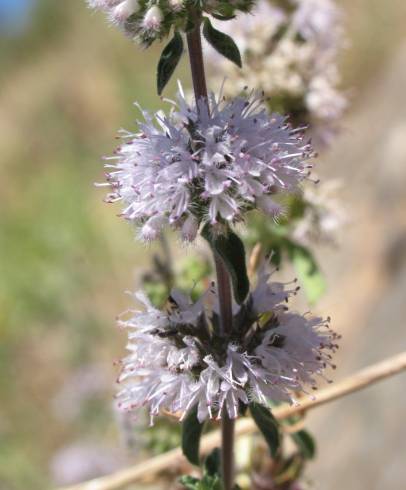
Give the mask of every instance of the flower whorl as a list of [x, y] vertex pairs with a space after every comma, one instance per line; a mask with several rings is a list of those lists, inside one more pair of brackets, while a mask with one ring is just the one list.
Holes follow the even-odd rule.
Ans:
[[113, 190], [108, 197], [109, 201], [123, 200], [125, 207], [121, 215], [141, 228], [142, 239], [151, 240], [158, 237], [164, 225], [168, 224], [182, 231], [183, 238], [190, 241], [194, 238], [201, 223], [207, 223], [220, 230], [223, 224], [232, 224], [243, 220], [244, 213], [256, 207], [274, 218], [281, 212], [281, 206], [274, 197], [278, 192], [296, 192], [301, 181], [307, 177], [311, 166], [308, 161], [314, 154], [311, 145], [303, 140], [303, 128], [292, 129], [285, 117], [278, 114], [269, 115], [263, 107], [263, 97], [253, 94], [240, 96], [230, 100], [217, 100], [211, 95], [209, 113], [202, 99], [199, 104], [199, 109], [188, 104], [181, 90], [173, 111], [167, 116], [160, 112], [153, 117], [143, 111], [145, 122], [139, 124], [140, 132], [136, 134], [122, 132], [124, 142], [106, 166], [112, 169], [106, 177]]
[[196, 303], [175, 291], [172, 296], [172, 301], [177, 307], [169, 313], [156, 309], [140, 292], [136, 296], [145, 306], [145, 311], [132, 311], [128, 319], [119, 321], [129, 331], [128, 356], [122, 360], [122, 370], [118, 381], [125, 386], [118, 394], [119, 406], [124, 410], [132, 411], [142, 407], [147, 407], [152, 418], [164, 410], [179, 415], [182, 419], [196, 406], [200, 422], [208, 418], [221, 418], [224, 409], [232, 419], [239, 415], [240, 403], [247, 404], [253, 401], [266, 405], [271, 401], [295, 401], [296, 392], [306, 392], [306, 385], [316, 389], [316, 378], [322, 375], [327, 366], [334, 367], [331, 354], [338, 348], [337, 343], [338, 336], [329, 328], [327, 320], [299, 315], [288, 311], [286, 305], [287, 298], [295, 292], [295, 288], [287, 289], [285, 284], [268, 282], [270, 276], [264, 269], [259, 276], [257, 285], [243, 305], [234, 308], [234, 328], [232, 337], [226, 340], [219, 332], [218, 300], [216, 290], [210, 290]]

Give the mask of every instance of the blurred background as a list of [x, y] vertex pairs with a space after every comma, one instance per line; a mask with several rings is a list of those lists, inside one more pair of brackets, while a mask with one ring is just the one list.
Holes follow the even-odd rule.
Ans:
[[[117, 429], [131, 423], [114, 413], [112, 400], [116, 370], [111, 362], [123, 354], [125, 335], [114, 328], [115, 316], [130, 305], [124, 290], [134, 289], [151, 252], [134, 240], [133, 231], [114, 216], [119, 209], [102, 204], [103, 192], [92, 184], [104, 180], [100, 155], [112, 153], [116, 129], [130, 126], [137, 116], [133, 101], [155, 110], [162, 103], [152, 90], [159, 47], [144, 52], [85, 8], [84, 0], [0, 0], [0, 160], [1, 164], [0, 263], [0, 490], [45, 490], [107, 473], [176, 444], [176, 430], [173, 441], [159, 436], [159, 426], [149, 438], [141, 422], [129, 432]], [[330, 287], [315, 311], [333, 316], [334, 328], [344, 335], [335, 379], [341, 379], [355, 370], [406, 348], [406, 75], [405, 2], [401, 0], [342, 0], [350, 43], [341, 58], [344, 85], [350, 92], [350, 106], [341, 134], [319, 164], [320, 174], [344, 179], [340, 195], [348, 215], [348, 225], [342, 230], [339, 247], [321, 249], [318, 253]], [[404, 414], [406, 410], [405, 379], [403, 375], [310, 414], [309, 423], [319, 442], [319, 458], [308, 467], [308, 476], [315, 489], [400, 489], [406, 480]], [[176, 74], [189, 82], [186, 65]]]

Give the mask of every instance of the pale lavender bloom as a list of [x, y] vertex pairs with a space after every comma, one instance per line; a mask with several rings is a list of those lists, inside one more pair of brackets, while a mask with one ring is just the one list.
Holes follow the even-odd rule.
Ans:
[[89, 7], [98, 10], [105, 12], [110, 20], [118, 25], [123, 26], [128, 18], [139, 10], [139, 0], [87, 0]]
[[327, 366], [335, 367], [331, 361], [331, 355], [338, 347], [336, 342], [339, 337], [328, 327], [328, 321], [288, 312], [285, 301], [297, 290], [281, 283], [269, 283], [269, 273], [261, 271], [256, 286], [242, 307], [235, 306], [233, 331], [226, 344], [218, 330], [217, 297], [213, 288], [200, 301], [193, 303], [188, 298], [177, 293], [172, 293], [172, 301], [177, 306], [169, 312], [160, 312], [141, 297], [146, 307], [146, 312], [130, 312], [130, 318], [120, 323], [129, 330], [128, 356], [122, 360], [122, 370], [118, 381], [124, 385], [118, 396], [120, 408], [130, 411], [147, 406], [151, 418], [164, 411], [176, 414], [182, 419], [195, 407], [200, 421], [210, 418], [221, 418], [226, 412], [230, 418], [238, 417], [240, 406], [255, 401], [266, 405], [271, 401], [295, 401], [295, 392], [306, 392], [308, 386], [315, 390], [317, 377], [324, 377], [323, 371]]
[[303, 198], [305, 205], [304, 215], [293, 227], [292, 236], [295, 240], [307, 246], [312, 243], [326, 243], [335, 245], [340, 242], [339, 237], [344, 224], [348, 223], [348, 219], [344, 208], [337, 195], [337, 190], [341, 187], [341, 183], [335, 180], [331, 180], [322, 183], [312, 188], [308, 186], [304, 189]]
[[111, 20], [119, 25], [123, 25], [130, 17], [132, 15], [137, 12], [139, 8], [139, 4], [138, 0], [124, 0], [116, 5], [109, 11], [109, 15]]
[[109, 22], [123, 30], [129, 36], [138, 39], [148, 45], [157, 37], [160, 37], [160, 27], [164, 16], [158, 6], [154, 5], [146, 10], [146, 4], [137, 0], [86, 0], [90, 8], [104, 12]]
[[342, 12], [339, 7], [335, 4], [333, 0], [295, 0], [297, 7], [292, 19], [292, 27], [301, 34], [304, 39], [318, 43], [325, 49], [336, 49], [341, 40], [342, 32]]
[[[86, 0], [90, 8], [104, 12], [109, 22], [117, 26], [131, 38], [136, 39], [147, 47], [157, 40], [161, 40], [171, 35], [172, 29], [177, 31], [187, 33], [190, 26], [190, 9], [185, 7], [191, 6], [189, 2], [182, 0]], [[238, 10], [247, 11], [252, 7], [253, 0], [238, 0], [234, 1], [224, 0], [208, 1], [204, 0], [196, 3], [200, 11], [216, 14], [221, 14], [225, 8], [232, 14]], [[229, 11], [230, 3], [233, 11]]]
[[309, 159], [314, 156], [311, 145], [303, 139], [303, 128], [292, 129], [285, 117], [278, 114], [269, 115], [263, 105], [263, 98], [256, 94], [245, 95], [229, 100], [210, 98], [210, 115], [202, 100], [198, 111], [194, 105], [189, 105], [180, 89], [177, 102], [168, 117], [160, 112], [153, 117], [143, 111], [145, 122], [139, 124], [140, 132], [135, 134], [123, 132], [124, 143], [118, 148], [115, 156], [109, 159], [107, 180], [114, 191], [107, 197], [110, 202], [122, 200], [125, 205], [122, 215], [138, 227], [143, 240], [152, 240], [158, 237], [163, 227], [168, 224], [181, 231], [183, 238], [190, 241], [196, 236], [200, 224], [207, 223], [220, 230], [225, 223], [232, 224], [241, 221], [247, 211], [257, 208], [273, 218], [280, 213], [281, 207], [274, 195], [280, 193], [297, 192], [301, 181], [309, 175]]
[[184, 0], [168, 0], [169, 7], [174, 11], [177, 12], [181, 11], [184, 7]]
[[[295, 391], [305, 391], [304, 386], [317, 387], [315, 375], [322, 376], [324, 369], [328, 366], [335, 367], [331, 362], [331, 355], [329, 351], [334, 352], [337, 347], [335, 343], [335, 337], [322, 318], [307, 318], [297, 314], [285, 312], [278, 317], [279, 324], [264, 334], [261, 344], [255, 350], [254, 355], [260, 359], [262, 365], [266, 372], [266, 379], [273, 389], [280, 391], [280, 395], [276, 399], [283, 399], [289, 396], [294, 399], [289, 392]], [[260, 391], [257, 398], [261, 398]]]
[[[221, 366], [213, 359], [212, 355], [208, 355], [203, 358], [203, 363], [206, 367], [201, 371], [198, 382], [192, 388], [190, 398], [186, 410], [197, 405], [197, 415], [199, 420], [202, 421], [208, 418], [216, 418], [220, 419], [224, 411], [233, 419], [237, 418], [239, 414], [239, 408], [240, 402], [248, 405], [249, 401], [245, 388], [245, 383], [239, 379], [234, 367], [232, 359], [228, 354], [225, 359], [225, 365]], [[187, 414], [185, 412], [182, 418]]]
[[145, 14], [143, 21], [143, 26], [145, 30], [159, 31], [161, 24], [163, 20], [163, 14], [161, 10], [157, 5], [153, 5], [153, 6], [149, 8]]
[[258, 90], [263, 90], [269, 98], [271, 108], [273, 101], [283, 106], [301, 121], [309, 125], [317, 137], [318, 142], [326, 144], [330, 142], [336, 131], [337, 123], [342, 116], [347, 106], [346, 95], [339, 90], [340, 80], [337, 65], [338, 52], [345, 46], [342, 11], [333, 0], [295, 0], [289, 9], [274, 5], [266, 0], [259, 0], [253, 10], [251, 15], [238, 17], [230, 22], [218, 22], [217, 26], [232, 36], [242, 53], [243, 67], [239, 69], [211, 48], [207, 51], [209, 68], [215, 81], [220, 83], [225, 73], [229, 81], [226, 87], [227, 95], [237, 95], [246, 84]]
[[283, 303], [287, 302], [290, 296], [296, 292], [298, 288], [292, 289], [286, 289], [286, 284], [278, 282], [269, 282], [272, 273], [268, 271], [266, 267], [263, 264], [259, 269], [256, 287], [253, 291], [251, 296], [252, 298], [252, 307], [254, 314], [259, 315], [271, 311], [276, 311], [283, 310], [287, 307]]

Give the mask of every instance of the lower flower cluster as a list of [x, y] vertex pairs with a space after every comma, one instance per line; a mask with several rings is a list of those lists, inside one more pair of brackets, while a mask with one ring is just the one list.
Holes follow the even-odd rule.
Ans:
[[195, 303], [181, 293], [174, 291], [169, 300], [169, 307], [164, 311], [156, 309], [143, 293], [136, 293], [134, 297], [145, 305], [144, 311], [130, 311], [128, 319], [120, 319], [119, 323], [129, 331], [128, 356], [121, 361], [122, 370], [118, 381], [124, 385], [118, 395], [119, 407], [129, 412], [147, 406], [152, 419], [165, 410], [183, 419], [196, 406], [199, 420], [218, 419], [226, 412], [230, 418], [236, 418], [243, 407], [253, 401], [266, 405], [271, 401], [281, 401], [296, 402], [296, 393], [306, 392], [308, 386], [316, 390], [317, 377], [323, 376], [324, 369], [329, 366], [333, 368], [332, 355], [338, 347], [337, 342], [339, 336], [329, 328], [329, 320], [301, 315], [289, 311], [286, 304], [289, 297], [298, 289], [285, 283], [269, 282], [270, 274], [263, 269], [259, 275], [256, 287], [241, 306], [233, 305], [233, 333], [227, 337], [222, 334], [220, 328], [217, 294], [214, 285]]

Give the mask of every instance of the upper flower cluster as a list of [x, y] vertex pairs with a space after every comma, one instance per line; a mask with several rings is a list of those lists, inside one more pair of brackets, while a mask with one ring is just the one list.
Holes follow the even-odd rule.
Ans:
[[201, 223], [208, 223], [221, 233], [223, 225], [240, 221], [246, 211], [257, 208], [274, 217], [280, 213], [281, 207], [274, 198], [278, 192], [296, 192], [302, 180], [308, 176], [310, 165], [308, 161], [314, 155], [311, 145], [303, 140], [303, 128], [292, 129], [285, 117], [278, 114], [269, 115], [263, 105], [262, 97], [254, 94], [241, 96], [229, 100], [210, 98], [210, 112], [202, 99], [199, 103], [199, 108], [188, 104], [180, 90], [177, 104], [168, 116], [158, 112], [153, 119], [148, 113], [143, 112], [145, 123], [139, 123], [140, 132], [136, 134], [123, 132], [124, 141], [107, 167], [114, 169], [107, 174], [108, 183], [114, 191], [107, 197], [109, 201], [123, 200], [126, 206], [123, 211], [123, 216], [141, 227], [141, 237], [146, 240], [156, 239], [165, 224], [181, 229], [183, 238], [190, 241], [194, 239]]
[[257, 285], [243, 305], [234, 307], [233, 333], [230, 338], [224, 338], [219, 330], [218, 300], [215, 289], [210, 290], [196, 303], [178, 292], [171, 294], [171, 311], [161, 311], [153, 307], [142, 292], [134, 296], [145, 305], [145, 311], [130, 311], [130, 318], [120, 320], [121, 325], [129, 330], [128, 356], [122, 360], [122, 371], [118, 380], [125, 385], [118, 395], [120, 407], [127, 411], [147, 406], [152, 418], [164, 409], [183, 418], [196, 406], [199, 420], [221, 417], [225, 409], [231, 418], [237, 418], [241, 406], [254, 401], [267, 405], [270, 401], [295, 401], [295, 392], [306, 392], [306, 385], [316, 389], [316, 378], [323, 375], [323, 370], [328, 366], [334, 367], [331, 362], [331, 355], [337, 348], [337, 335], [328, 327], [328, 320], [303, 316], [289, 311], [286, 306], [287, 298], [297, 290], [288, 288], [282, 283], [269, 283], [270, 275], [263, 270], [259, 276]]
[[[311, 124], [323, 142], [328, 142], [339, 119], [342, 115], [347, 105], [345, 96], [337, 89], [340, 81], [337, 66], [337, 56], [344, 43], [342, 23], [342, 12], [333, 0], [293, 0], [289, 2], [273, 2], [269, 0], [260, 0], [251, 15], [243, 16], [226, 23], [221, 23], [221, 27], [232, 36], [239, 47], [243, 57], [243, 67], [241, 71], [212, 51], [208, 51], [214, 79], [220, 71], [226, 73], [231, 82], [227, 86], [227, 95], [235, 95], [246, 84], [259, 90], [264, 90], [274, 108], [290, 114], [298, 121]], [[217, 68], [221, 63], [221, 70]]]
[[87, 0], [88, 5], [92, 8], [103, 11], [107, 14], [109, 21], [123, 29], [130, 37], [138, 39], [142, 43], [147, 46], [156, 40], [167, 36], [172, 27], [185, 31], [190, 28], [192, 19], [190, 14], [191, 10], [196, 10], [200, 13], [204, 12], [225, 18], [234, 16], [237, 11], [249, 11], [253, 4], [253, 0], [233, 0], [229, 1], [223, 0]]

